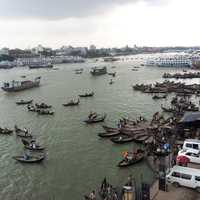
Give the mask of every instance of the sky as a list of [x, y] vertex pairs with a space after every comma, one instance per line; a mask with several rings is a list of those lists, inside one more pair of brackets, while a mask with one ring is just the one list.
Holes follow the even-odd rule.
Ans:
[[4, 47], [15, 48], [31, 48], [41, 44], [47, 47], [58, 48], [63, 45], [82, 46], [88, 46], [94, 43], [98, 48], [105, 47], [122, 47], [127, 45], [132, 46], [136, 45], [141, 46], [200, 46], [200, 33], [199, 16], [200, 0], [0, 0], [0, 48]]

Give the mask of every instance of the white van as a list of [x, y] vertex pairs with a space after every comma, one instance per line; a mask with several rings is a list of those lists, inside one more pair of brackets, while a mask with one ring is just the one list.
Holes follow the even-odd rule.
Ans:
[[184, 141], [183, 148], [184, 150], [191, 149], [200, 150], [200, 140], [194, 139], [187, 139]]
[[179, 186], [183, 186], [195, 189], [199, 192], [200, 192], [200, 170], [198, 169], [191, 168], [179, 166], [178, 167], [177, 165], [172, 168], [171, 168], [169, 172], [166, 176], [167, 182], [171, 183], [175, 186], [177, 187]]

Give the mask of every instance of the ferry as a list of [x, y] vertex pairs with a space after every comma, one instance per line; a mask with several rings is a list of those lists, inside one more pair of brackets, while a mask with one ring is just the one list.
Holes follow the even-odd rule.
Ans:
[[32, 88], [37, 87], [41, 86], [40, 85], [40, 81], [41, 77], [36, 77], [33, 81], [29, 80], [21, 81], [16, 81], [14, 80], [9, 83], [10, 82], [6, 82], [2, 85], [4, 86], [0, 88], [3, 88], [1, 89], [7, 92], [16, 92]]
[[158, 67], [192, 67], [192, 63], [191, 59], [187, 58], [188, 57], [184, 57], [180, 56], [182, 57], [178, 57], [164, 58], [160, 58], [156, 63]]
[[107, 74], [107, 68], [106, 67], [100, 68], [95, 67], [89, 72], [94, 76], [95, 76]]

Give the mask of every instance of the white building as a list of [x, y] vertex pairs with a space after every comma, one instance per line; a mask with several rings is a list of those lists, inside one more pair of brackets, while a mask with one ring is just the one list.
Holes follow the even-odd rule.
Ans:
[[9, 48], [2, 48], [0, 51], [0, 55], [9, 55]]

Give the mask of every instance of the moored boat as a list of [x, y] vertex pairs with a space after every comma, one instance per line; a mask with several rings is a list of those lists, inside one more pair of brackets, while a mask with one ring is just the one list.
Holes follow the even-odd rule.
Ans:
[[103, 129], [107, 132], [109, 132], [120, 131], [118, 130], [120, 129], [111, 127], [104, 125], [102, 125]]
[[151, 136], [147, 135], [139, 135], [137, 138], [137, 134], [134, 138], [134, 142], [139, 143], [143, 143], [147, 140], [149, 140], [147, 139]]
[[119, 135], [121, 133], [118, 131], [114, 131], [112, 132], [106, 133], [108, 132], [104, 133], [99, 133], [98, 136], [103, 138], [107, 137], [111, 137]]
[[126, 135], [122, 135], [120, 136], [114, 137], [110, 139], [111, 141], [115, 143], [120, 144], [131, 142], [135, 139], [133, 138], [135, 137]]

